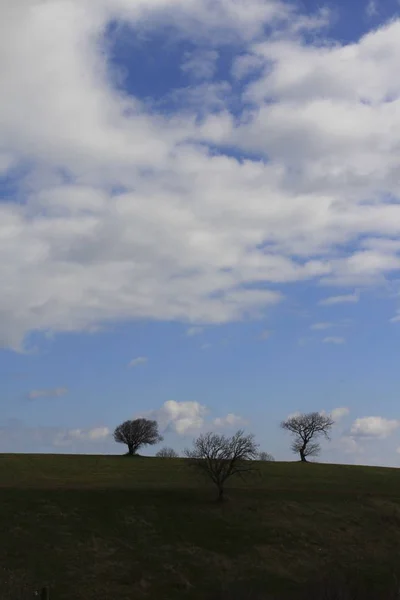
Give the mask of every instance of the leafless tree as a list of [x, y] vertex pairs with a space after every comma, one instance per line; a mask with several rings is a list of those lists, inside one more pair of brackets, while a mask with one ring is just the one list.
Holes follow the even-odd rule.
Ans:
[[157, 422], [153, 420], [150, 420], [143, 418], [132, 420], [127, 420], [117, 427], [114, 432], [114, 440], [119, 443], [125, 443], [128, 447], [128, 455], [132, 456], [136, 454], [139, 448], [145, 445], [153, 445], [163, 440], [163, 437], [159, 434]]
[[257, 460], [262, 461], [271, 462], [275, 461], [275, 458], [269, 453], [264, 451], [260, 451], [257, 456]]
[[218, 490], [218, 501], [224, 500], [224, 489], [226, 481], [232, 476], [237, 475], [242, 477], [247, 473], [255, 469], [254, 460], [257, 456], [258, 448], [258, 444], [255, 443], [253, 434], [245, 435], [243, 430], [238, 430], [232, 437], [211, 433], [203, 434], [193, 441], [193, 448], [190, 450], [185, 450], [185, 455], [190, 461], [190, 463], [212, 480]]
[[161, 448], [156, 454], [156, 457], [163, 458], [178, 458], [178, 454], [173, 448], [169, 447], [163, 447], [165, 448]]
[[303, 414], [291, 417], [281, 423], [281, 428], [290, 432], [294, 437], [292, 448], [293, 452], [300, 454], [300, 458], [302, 462], [307, 462], [307, 457], [312, 456], [317, 456], [320, 451], [320, 444], [315, 440], [322, 435], [329, 440], [329, 433], [334, 423], [333, 419], [328, 415], [324, 415], [317, 412], [310, 412], [312, 413]]

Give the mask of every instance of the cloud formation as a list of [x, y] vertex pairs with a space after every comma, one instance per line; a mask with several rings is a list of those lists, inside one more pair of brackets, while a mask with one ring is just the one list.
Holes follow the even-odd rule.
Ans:
[[180, 435], [186, 435], [196, 433], [201, 430], [205, 422], [205, 418], [209, 411], [206, 406], [194, 401], [186, 401], [180, 402], [173, 400], [168, 400], [162, 405], [160, 409], [156, 409], [139, 416], [153, 419], [157, 421], [162, 432], [172, 431]]
[[350, 409], [347, 407], [340, 407], [333, 409], [330, 414], [335, 421], [336, 422], [340, 420], [346, 416], [350, 413]]
[[369, 417], [357, 418], [352, 425], [350, 432], [352, 436], [357, 437], [386, 438], [399, 428], [400, 424], [400, 420], [388, 419], [378, 416], [371, 416]]
[[326, 344], [340, 345], [345, 344], [346, 341], [345, 338], [336, 336], [328, 336], [323, 339], [323, 343]]
[[233, 413], [229, 413], [224, 417], [218, 417], [213, 420], [212, 424], [219, 429], [243, 427], [248, 423], [244, 418]]
[[189, 328], [188, 328], [186, 332], [186, 335], [190, 337], [201, 334], [203, 332], [203, 328], [201, 327], [194, 326]]
[[[351, 44], [307, 42], [303, 33], [323, 28], [330, 19], [327, 11], [304, 16], [287, 3], [271, 0], [117, 0], [46, 2], [39, 0], [5, 0], [0, 9], [0, 77], [3, 85], [0, 112], [0, 169], [16, 189], [16, 202], [0, 201], [0, 271], [3, 289], [0, 301], [0, 346], [22, 349], [25, 336], [32, 331], [93, 331], [104, 322], [135, 319], [173, 320], [191, 323], [220, 323], [261, 316], [284, 297], [278, 286], [306, 280], [328, 286], [356, 287], [380, 285], [400, 268], [399, 248], [395, 242], [400, 233], [399, 147], [398, 142], [400, 85], [396, 76], [400, 51], [400, 19], [395, 19]], [[124, 23], [140, 34], [173, 25], [176, 38], [193, 40], [200, 50], [179, 64], [202, 77], [211, 77], [220, 46], [239, 43], [246, 49], [234, 58], [230, 73], [210, 89], [195, 85], [190, 91], [191, 103], [184, 102], [189, 90], [172, 90], [180, 99], [171, 115], [121, 89], [108, 56], [110, 41], [103, 38], [109, 22]], [[359, 301], [355, 294], [327, 297], [321, 304]], [[239, 92], [232, 92], [239, 78], [243, 84]], [[205, 41], [214, 54], [203, 53]], [[275, 33], [266, 37], [267, 24]], [[253, 158], [235, 159], [243, 153]]]
[[97, 442], [102, 441], [111, 436], [111, 430], [107, 427], [98, 427], [90, 429], [73, 429], [65, 431], [61, 431], [55, 435], [53, 442], [55, 446], [69, 446], [76, 442]]
[[320, 323], [316, 323], [310, 326], [310, 329], [315, 330], [324, 330], [333, 327], [333, 324], [329, 322], [318, 322]]
[[56, 388], [41, 389], [33, 390], [28, 393], [28, 399], [34, 399], [46, 397], [60, 397], [68, 393], [68, 389], [64, 387]]
[[147, 363], [148, 362], [148, 358], [146, 357], [140, 356], [131, 360], [128, 366], [131, 368], [135, 368], [136, 367]]
[[329, 306], [338, 304], [349, 303], [357, 303], [359, 300], [359, 296], [356, 294], [349, 294], [347, 295], [331, 296], [320, 301], [319, 304], [323, 306]]
[[170, 400], [165, 402], [160, 408], [139, 415], [147, 418], [154, 419], [158, 422], [160, 431], [165, 432], [171, 431], [179, 435], [195, 435], [207, 429], [220, 428], [227, 428], [244, 425], [248, 422], [240, 416], [230, 413], [225, 416], [219, 417], [212, 419], [208, 418], [210, 414], [210, 410], [207, 406], [195, 401], [181, 401]]

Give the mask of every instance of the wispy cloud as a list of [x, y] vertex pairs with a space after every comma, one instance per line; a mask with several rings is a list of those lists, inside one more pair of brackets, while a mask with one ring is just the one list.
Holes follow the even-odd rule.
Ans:
[[315, 330], [325, 330], [330, 328], [333, 327], [333, 323], [327, 322], [318, 322], [320, 323], [316, 323], [310, 326], [310, 329]]
[[186, 335], [190, 337], [194, 336], [199, 335], [202, 333], [203, 333], [203, 328], [198, 326], [194, 326], [189, 328], [186, 330]]
[[140, 365], [142, 365], [148, 362], [148, 358], [146, 357], [140, 356], [131, 360], [128, 366], [131, 368], [134, 368]]
[[54, 439], [54, 446], [68, 446], [75, 442], [98, 442], [104, 440], [110, 436], [111, 432], [109, 428], [104, 426], [105, 427], [97, 427], [90, 429], [74, 429], [58, 432]]
[[259, 338], [261, 340], [265, 340], [269, 339], [272, 335], [272, 331], [270, 330], [264, 330], [260, 333]]
[[329, 344], [340, 345], [345, 344], [346, 341], [345, 338], [341, 337], [332, 336], [328, 336], [323, 339], [323, 343], [325, 344]]
[[344, 295], [332, 296], [324, 299], [319, 302], [319, 305], [326, 306], [339, 304], [346, 303], [356, 303], [360, 300], [358, 294], [347, 294], [349, 295]]
[[396, 315], [390, 319], [391, 324], [392, 323], [396, 323], [400, 322], [400, 310], [399, 308], [396, 312]]
[[58, 387], [60, 388], [55, 388], [39, 389], [33, 390], [28, 393], [28, 399], [34, 399], [46, 397], [59, 397], [67, 394], [68, 390], [66, 387]]
[[330, 414], [335, 421], [337, 421], [343, 418], [348, 415], [349, 415], [350, 411], [351, 410], [347, 407], [340, 407], [333, 409]]
[[184, 60], [181, 66], [181, 70], [186, 73], [191, 75], [192, 78], [200, 80], [203, 79], [211, 79], [216, 71], [219, 54], [216, 50], [197, 50], [197, 51], [185, 53]]
[[365, 11], [367, 16], [370, 17], [376, 16], [378, 14], [378, 10], [377, 5], [375, 0], [369, 0], [366, 6], [366, 7]]

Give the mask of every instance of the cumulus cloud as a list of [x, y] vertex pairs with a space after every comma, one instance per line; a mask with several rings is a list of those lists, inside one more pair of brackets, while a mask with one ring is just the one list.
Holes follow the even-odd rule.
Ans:
[[28, 393], [28, 399], [34, 399], [46, 397], [60, 397], [68, 393], [68, 389], [64, 387], [58, 387], [60, 388], [55, 388], [41, 389], [33, 390]]
[[139, 356], [131, 360], [128, 366], [131, 368], [134, 368], [140, 365], [146, 364], [148, 362], [148, 358], [143, 356]]
[[340, 345], [345, 344], [346, 341], [345, 338], [336, 336], [328, 336], [323, 339], [323, 343], [326, 344]]
[[222, 428], [238, 427], [247, 423], [242, 417], [230, 412], [225, 416], [210, 419], [210, 409], [206, 406], [195, 401], [182, 401], [168, 400], [160, 408], [138, 415], [148, 418], [155, 419], [158, 423], [161, 431], [166, 432], [171, 431], [183, 436], [190, 435], [194, 435], [206, 429], [212, 429], [213, 427]]
[[[3, 85], [0, 112], [0, 170], [15, 184], [20, 202], [0, 201], [0, 271], [3, 290], [0, 300], [0, 346], [20, 350], [29, 331], [91, 331], [111, 321], [137, 319], [180, 321], [190, 324], [222, 323], [263, 316], [267, 309], [283, 300], [279, 285], [306, 280], [329, 286], [367, 286], [381, 284], [400, 268], [399, 250], [394, 244], [378, 245], [376, 239], [395, 240], [400, 234], [398, 112], [400, 86], [397, 75], [400, 46], [400, 19], [395, 19], [352, 43], [306, 43], [303, 33], [326, 25], [330, 14], [301, 15], [291, 5], [273, 0], [117, 0], [46, 2], [39, 0], [4, 0], [0, 9], [0, 77]], [[174, 37], [190, 39], [199, 49], [179, 61], [200, 74], [199, 59], [204, 61], [202, 77], [210, 76], [215, 55], [204, 53], [205, 46], [217, 54], [224, 43], [244, 47], [233, 66], [234, 77], [243, 79], [243, 97], [234, 99], [229, 82], [217, 81], [212, 97], [203, 104], [204, 90], [196, 89], [197, 101], [178, 104], [167, 116], [156, 105], [123, 92], [107, 55], [111, 42], [103, 38], [109, 22], [127, 23], [135, 33], [173, 26]], [[324, 304], [359, 301], [356, 295], [328, 297]], [[243, 153], [252, 158], [235, 159]]]
[[352, 425], [351, 430], [351, 436], [357, 437], [386, 438], [396, 431], [400, 425], [400, 420], [388, 419], [378, 416], [371, 416], [369, 417], [357, 418]]
[[359, 296], [356, 294], [350, 294], [346, 295], [332, 296], [324, 299], [319, 302], [320, 305], [327, 306], [346, 303], [357, 303], [359, 300]]
[[213, 420], [212, 424], [216, 427], [221, 429], [228, 428], [241, 427], [247, 424], [247, 421], [243, 417], [236, 415], [232, 413], [228, 413], [225, 417], [218, 417]]
[[166, 431], [170, 430], [182, 435], [197, 433], [203, 427], [208, 410], [207, 407], [195, 401], [186, 401], [180, 402], [173, 400], [168, 400], [163, 404], [161, 408], [149, 412], [144, 415], [147, 418], [155, 419], [158, 423], [161, 431]]

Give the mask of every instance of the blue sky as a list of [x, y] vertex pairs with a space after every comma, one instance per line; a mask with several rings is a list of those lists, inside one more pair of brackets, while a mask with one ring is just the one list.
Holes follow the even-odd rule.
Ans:
[[0, 451], [118, 453], [124, 450], [112, 441], [113, 428], [128, 417], [147, 416], [158, 419], [167, 444], [181, 451], [200, 431], [217, 430], [229, 433], [240, 427], [255, 433], [262, 447], [283, 461], [291, 458], [290, 443], [278, 422], [297, 411], [331, 411], [336, 421], [331, 442], [323, 445], [322, 461], [399, 466], [400, 458], [399, 386], [397, 372], [400, 325], [399, 279], [400, 261], [399, 111], [400, 7], [397, 2], [283, 2], [276, 0], [100, 0], [96, 6], [84, 0], [8, 2], [0, 9], [0, 74], [5, 92], [0, 109], [0, 263], [2, 287], [0, 302]]

